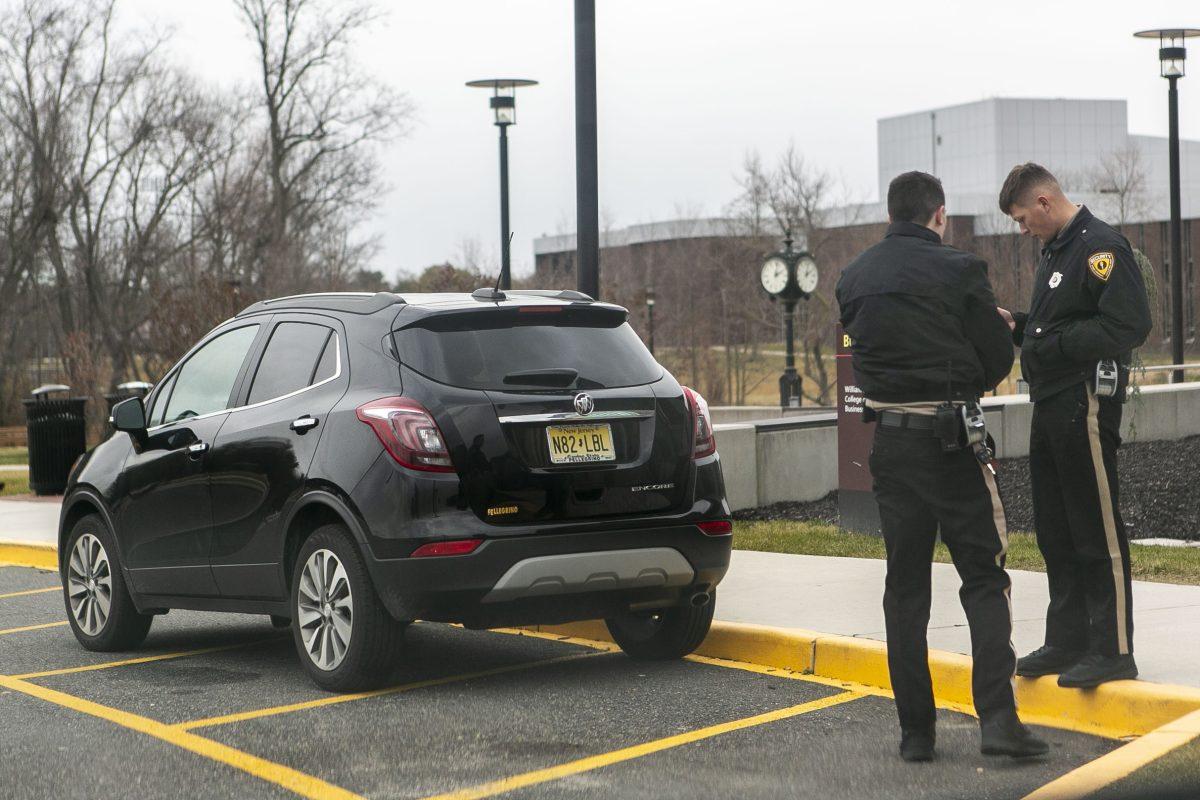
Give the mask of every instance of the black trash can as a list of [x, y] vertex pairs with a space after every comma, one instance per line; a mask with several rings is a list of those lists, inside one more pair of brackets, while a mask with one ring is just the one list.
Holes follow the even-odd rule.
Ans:
[[107, 406], [108, 415], [111, 417], [113, 406], [117, 403], [133, 397], [145, 397], [153, 387], [152, 383], [141, 381], [130, 381], [115, 385], [115, 391], [104, 395]]
[[[56, 495], [64, 492], [71, 465], [86, 451], [86, 422], [85, 413], [86, 397], [69, 397], [70, 387], [63, 385], [47, 385], [34, 390], [32, 398], [22, 401], [26, 411], [30, 486], [32, 492], [37, 495]], [[62, 393], [63, 397], [50, 397], [57, 393]]]

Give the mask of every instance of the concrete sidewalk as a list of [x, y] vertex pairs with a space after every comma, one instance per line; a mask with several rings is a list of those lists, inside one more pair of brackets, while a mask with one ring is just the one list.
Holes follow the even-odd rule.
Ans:
[[[777, 554], [735, 550], [729, 573], [719, 588], [716, 615], [720, 620], [809, 630], [885, 641], [882, 601], [885, 565], [879, 560]], [[1135, 651], [1142, 680], [1200, 688], [1200, 587], [1136, 581], [1134, 585]], [[929, 639], [930, 648], [970, 654], [969, 632], [957, 593], [960, 583], [952, 565], [933, 564], [933, 594]], [[1020, 655], [1042, 645], [1048, 593], [1044, 574], [1012, 570], [1013, 585], [1014, 643]], [[58, 502], [0, 500], [0, 541], [55, 544], [59, 509]]]
[[[882, 605], [885, 564], [879, 560], [735, 551], [729, 573], [718, 589], [717, 618], [728, 621], [797, 628], [885, 641]], [[1200, 587], [1137, 581], [1133, 583], [1135, 655], [1142, 680], [1200, 688]], [[958, 596], [960, 582], [952, 564], [933, 564], [933, 589], [928, 644], [934, 649], [970, 654], [969, 630]], [[1045, 574], [1012, 569], [1013, 642], [1020, 656], [1042, 645], [1048, 594]]]

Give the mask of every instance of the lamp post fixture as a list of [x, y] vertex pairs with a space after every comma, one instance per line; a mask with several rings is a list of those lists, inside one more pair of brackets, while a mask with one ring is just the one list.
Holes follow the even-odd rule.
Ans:
[[784, 306], [784, 320], [786, 355], [784, 372], [779, 380], [781, 408], [801, 406], [802, 390], [801, 379], [795, 367], [794, 338], [794, 320], [796, 304], [802, 299], [808, 299], [817, 288], [819, 273], [815, 262], [808, 252], [793, 250], [793, 240], [789, 231], [785, 235], [783, 250], [768, 257], [760, 269], [760, 285], [773, 301], [782, 301]]
[[470, 81], [465, 85], [474, 88], [483, 88], [492, 89], [493, 93], [489, 104], [494, 113], [494, 123], [499, 129], [500, 200], [501, 216], [501, 271], [499, 285], [500, 290], [511, 289], [510, 244], [507, 127], [516, 124], [515, 101], [515, 88], [537, 85], [537, 81], [524, 79], [495, 78]]
[[[1200, 36], [1199, 29], [1175, 28], [1139, 31], [1133, 35], [1139, 38], [1159, 39], [1160, 75], [1168, 80], [1169, 152], [1171, 236], [1170, 274], [1171, 296], [1171, 339], [1173, 364], [1182, 364], [1184, 359], [1183, 301], [1180, 172], [1177, 81], [1185, 75], [1186, 38]], [[1182, 369], [1172, 371], [1171, 383], [1182, 382], [1184, 378]]]
[[654, 308], [656, 301], [655, 291], [652, 287], [645, 290], [645, 302], [647, 309], [648, 333], [648, 348], [652, 356], [655, 351], [654, 326]]

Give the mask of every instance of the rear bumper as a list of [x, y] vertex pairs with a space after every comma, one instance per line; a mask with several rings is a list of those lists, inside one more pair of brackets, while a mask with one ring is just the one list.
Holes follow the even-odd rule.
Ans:
[[367, 554], [368, 565], [381, 599], [395, 619], [460, 622], [470, 627], [557, 623], [604, 617], [633, 608], [653, 608], [682, 604], [697, 591], [711, 591], [723, 577], [729, 566], [732, 536], [707, 536], [693, 525], [677, 525], [584, 533], [537, 535], [488, 539], [475, 552], [464, 556], [380, 559]]

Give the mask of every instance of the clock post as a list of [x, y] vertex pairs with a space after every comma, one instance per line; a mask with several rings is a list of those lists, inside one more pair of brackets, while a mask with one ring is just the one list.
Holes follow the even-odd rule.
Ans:
[[802, 401], [801, 378], [795, 367], [794, 331], [795, 309], [800, 299], [808, 299], [816, 289], [819, 277], [815, 262], [807, 252], [793, 250], [793, 240], [789, 231], [785, 236], [783, 250], [768, 257], [762, 266], [760, 273], [761, 286], [773, 302], [778, 301], [783, 303], [785, 340], [785, 369], [779, 380], [781, 408], [799, 407]]
[[801, 380], [795, 366], [794, 339], [794, 321], [796, 304], [796, 300], [784, 300], [784, 324], [786, 345], [785, 350], [785, 369], [779, 380], [780, 392], [780, 402], [782, 407], [798, 407], [802, 404], [801, 385]]

